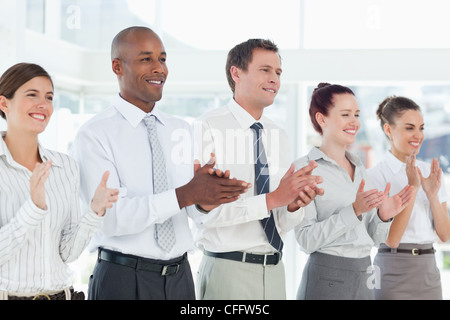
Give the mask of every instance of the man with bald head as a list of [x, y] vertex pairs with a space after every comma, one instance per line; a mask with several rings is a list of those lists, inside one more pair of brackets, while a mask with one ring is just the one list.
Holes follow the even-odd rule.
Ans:
[[156, 107], [156, 102], [161, 99], [168, 72], [165, 49], [158, 35], [147, 27], [131, 27], [119, 32], [112, 42], [112, 69], [118, 80], [120, 91], [111, 107], [99, 113], [81, 127], [74, 142], [72, 153], [80, 165], [82, 198], [84, 205], [88, 204], [102, 172], [110, 170], [109, 186], [121, 190], [115, 207], [107, 211], [101, 230], [93, 239], [90, 245], [91, 250], [98, 250], [98, 259], [89, 283], [88, 299], [196, 299], [191, 270], [187, 258], [187, 251], [195, 249], [187, 217], [195, 218], [204, 214], [201, 207], [216, 206], [236, 200], [249, 186], [246, 182], [228, 178], [230, 173], [213, 171], [214, 160], [202, 167], [193, 164], [192, 151], [191, 127], [187, 122], [164, 113]]

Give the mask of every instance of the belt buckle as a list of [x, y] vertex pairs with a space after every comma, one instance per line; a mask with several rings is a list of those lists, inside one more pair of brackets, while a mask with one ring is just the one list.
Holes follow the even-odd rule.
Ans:
[[180, 264], [173, 264], [171, 265], [167, 265], [163, 266], [163, 268], [161, 274], [162, 276], [166, 276], [167, 274], [168, 268], [171, 267], [175, 267], [176, 265], [176, 271], [173, 273], [176, 274], [179, 270]]
[[47, 300], [51, 300], [50, 296], [44, 293], [38, 293], [40, 294], [36, 294], [32, 299], [33, 300], [42, 300], [40, 297], [41, 297], [45, 298], [43, 300]]
[[281, 261], [282, 257], [282, 253], [280, 252], [275, 252], [277, 253], [272, 254], [277, 257], [277, 260], [275, 264], [276, 265]]
[[417, 248], [413, 248], [411, 251], [412, 255], [415, 256], [419, 255], [420, 253], [419, 254], [419, 249]]
[[277, 261], [273, 264], [276, 265], [281, 261], [281, 254], [278, 252], [271, 254], [264, 254], [264, 259], [263, 266], [266, 266], [267, 264], [267, 257], [270, 256], [275, 256], [277, 259]]

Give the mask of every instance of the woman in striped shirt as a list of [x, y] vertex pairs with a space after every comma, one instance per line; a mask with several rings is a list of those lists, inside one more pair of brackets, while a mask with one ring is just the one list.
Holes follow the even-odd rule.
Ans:
[[10, 67], [0, 78], [0, 114], [7, 122], [7, 132], [1, 132], [0, 145], [0, 299], [84, 299], [84, 294], [75, 292], [71, 286], [71, 273], [68, 264], [78, 258], [101, 222], [106, 210], [117, 201], [118, 190], [105, 187], [109, 173], [105, 172], [93, 198], [90, 207], [84, 215], [80, 214], [79, 197], [79, 178], [77, 163], [67, 155], [46, 149], [38, 142], [38, 135], [45, 130], [53, 111], [53, 83], [47, 72], [40, 65], [21, 63]]

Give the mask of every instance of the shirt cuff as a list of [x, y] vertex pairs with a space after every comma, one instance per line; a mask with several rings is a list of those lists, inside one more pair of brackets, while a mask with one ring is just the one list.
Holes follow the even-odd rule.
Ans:
[[156, 212], [157, 216], [157, 220], [156, 223], [161, 223], [165, 221], [176, 214], [183, 210], [179, 208], [178, 200], [176, 194], [175, 189], [173, 189], [157, 194], [155, 194], [149, 197], [149, 207], [151, 208], [151, 212]]
[[262, 195], [257, 195], [252, 197], [246, 198], [248, 209], [252, 216], [255, 215], [255, 218], [260, 219], [266, 218], [270, 216], [270, 212], [267, 207], [266, 194], [260, 194]]
[[48, 212], [48, 209], [45, 210], [41, 209], [35, 205], [31, 198], [30, 198], [22, 205], [21, 210], [20, 209], [21, 214], [18, 214], [17, 218], [21, 223], [23, 225], [32, 226], [30, 227], [38, 226]]
[[374, 209], [376, 213], [375, 216], [376, 216], [375, 218], [377, 223], [388, 223], [392, 222], [394, 218], [392, 217], [387, 221], [385, 221], [381, 220], [380, 216], [379, 215], [379, 211], [378, 209]]
[[104, 215], [102, 216], [97, 215], [92, 209], [89, 205], [88, 213], [87, 211], [86, 213], [83, 218], [84, 218], [86, 223], [91, 226], [99, 226], [101, 222], [108, 213], [108, 209], [106, 209], [106, 211]]
[[199, 205], [195, 204], [195, 208], [198, 209], [196, 210], [204, 214], [209, 214], [207, 213], [211, 212], [204, 209]]

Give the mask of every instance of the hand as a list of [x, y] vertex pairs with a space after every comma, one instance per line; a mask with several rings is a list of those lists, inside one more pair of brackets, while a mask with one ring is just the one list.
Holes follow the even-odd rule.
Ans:
[[315, 161], [311, 161], [309, 164], [294, 172], [295, 166], [292, 164], [281, 180], [278, 188], [274, 191], [269, 193], [266, 198], [268, 210], [288, 205], [288, 210], [293, 211], [311, 202], [317, 194], [323, 195], [323, 189], [318, 188], [317, 185], [323, 182], [323, 178], [319, 176], [315, 176], [310, 173], [318, 166]]
[[424, 178], [419, 168], [417, 168], [417, 171], [420, 178], [420, 181], [422, 185], [422, 187], [428, 198], [433, 197], [431, 196], [436, 196], [440, 188], [441, 184], [441, 180], [442, 170], [440, 167], [439, 162], [437, 158], [433, 158], [431, 164], [431, 169], [430, 174], [428, 178]]
[[287, 208], [289, 212], [293, 212], [297, 210], [301, 207], [305, 207], [315, 199], [316, 195], [321, 194], [319, 195], [323, 195], [323, 189], [318, 188], [314, 188], [314, 189], [308, 186], [305, 186], [299, 193], [299, 194], [296, 200], [290, 204], [289, 204]]
[[406, 162], [406, 172], [408, 179], [408, 185], [410, 185], [414, 187], [418, 190], [420, 187], [421, 182], [420, 180], [420, 176], [418, 172], [418, 168], [415, 165], [416, 156], [415, 155], [415, 150], [411, 155], [407, 157]]
[[377, 189], [373, 189], [368, 191], [364, 191], [365, 181], [366, 180], [362, 179], [359, 187], [357, 193], [355, 202], [353, 204], [353, 208], [355, 212], [356, 216], [358, 216], [365, 212], [367, 212], [375, 208], [380, 205], [383, 199], [383, 192], [378, 191]]
[[47, 208], [45, 196], [45, 190], [44, 185], [50, 173], [50, 170], [52, 163], [51, 159], [50, 161], [42, 163], [37, 163], [30, 179], [30, 186], [31, 198], [34, 204], [39, 208], [46, 211]]
[[251, 187], [251, 184], [241, 180], [233, 179], [229, 178], [230, 174], [228, 170], [225, 173], [216, 175], [217, 169], [213, 169], [216, 161], [213, 153], [210, 161], [202, 167], [199, 161], [194, 161], [194, 177], [188, 184], [176, 189], [176, 192], [180, 208], [182, 208], [194, 204], [201, 206], [204, 210], [208, 211], [222, 204], [232, 202], [236, 200]]
[[113, 189], [107, 188], [107, 181], [109, 177], [109, 171], [106, 171], [103, 175], [101, 181], [96, 190], [94, 194], [93, 198], [91, 202], [91, 209], [99, 216], [103, 216], [105, 213], [107, 208], [111, 208], [118, 199], [119, 189]]
[[390, 183], [388, 183], [385, 190], [383, 194], [383, 198], [378, 211], [379, 216], [382, 221], [387, 221], [402, 211], [409, 203], [413, 197], [414, 187], [409, 185], [405, 186], [401, 191], [392, 197], [389, 197]]
[[[208, 169], [208, 171], [209, 175], [215, 175], [218, 177], [222, 177], [228, 179], [229, 179], [230, 175], [230, 171], [228, 170], [227, 169], [224, 173], [222, 170], [213, 168]], [[199, 161], [195, 160], [194, 163], [194, 172], [198, 172], [196, 171], [201, 168], [201, 165]], [[208, 164], [215, 163], [215, 154], [213, 153], [211, 153], [211, 157], [208, 163]]]

